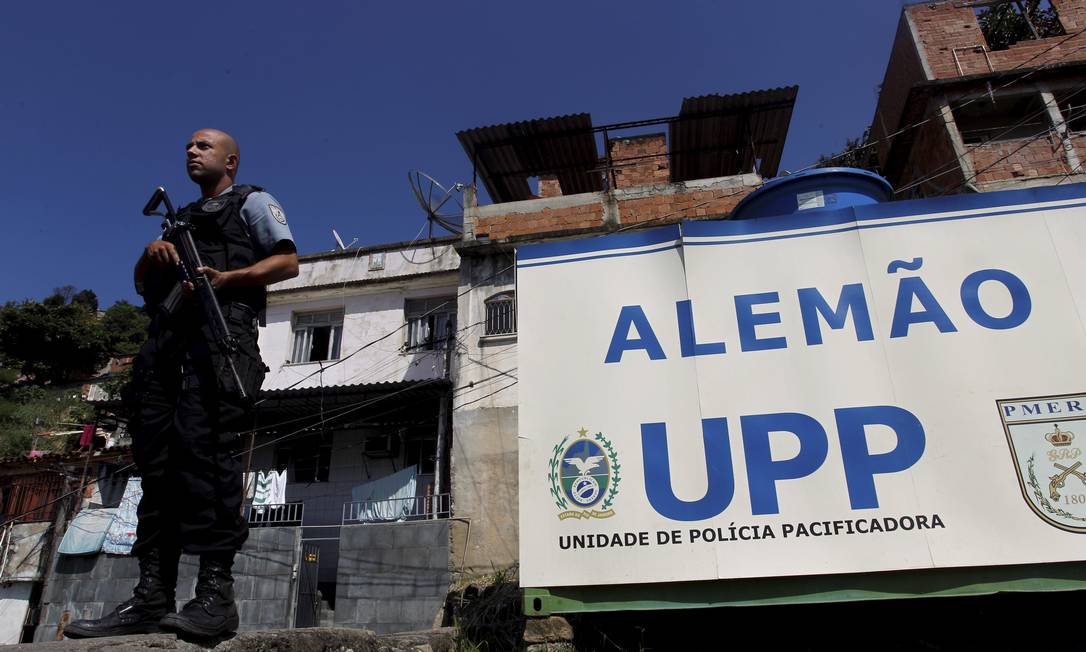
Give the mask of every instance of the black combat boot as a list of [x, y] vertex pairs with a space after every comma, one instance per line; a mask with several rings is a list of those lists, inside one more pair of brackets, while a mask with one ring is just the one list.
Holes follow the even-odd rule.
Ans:
[[199, 638], [217, 638], [236, 632], [239, 624], [239, 617], [234, 598], [232, 569], [234, 553], [213, 555], [202, 555], [195, 591], [195, 597], [185, 605], [179, 613], [166, 615], [161, 622], [162, 628]]
[[70, 638], [84, 638], [118, 636], [136, 634], [156, 633], [160, 631], [159, 623], [164, 616], [175, 611], [175, 592], [178, 569], [179, 553], [164, 553], [156, 548], [145, 553], [139, 558], [140, 578], [131, 598], [101, 618], [77, 620], [70, 623], [64, 628], [64, 635]]

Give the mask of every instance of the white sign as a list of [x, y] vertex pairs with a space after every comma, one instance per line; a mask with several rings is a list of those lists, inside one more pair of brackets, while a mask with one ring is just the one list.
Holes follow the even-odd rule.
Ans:
[[1086, 298], [1086, 186], [1077, 185], [886, 204], [749, 221], [700, 221], [640, 232], [523, 247], [518, 252], [521, 583], [527, 587], [636, 583], [1086, 560]]

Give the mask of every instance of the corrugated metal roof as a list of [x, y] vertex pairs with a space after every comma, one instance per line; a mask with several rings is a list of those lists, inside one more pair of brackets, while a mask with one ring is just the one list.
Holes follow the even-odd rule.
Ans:
[[603, 190], [601, 174], [588, 171], [598, 166], [599, 158], [590, 113], [569, 115], [474, 128], [458, 132], [457, 136], [468, 157], [474, 162], [478, 174], [482, 179], [491, 198], [496, 203], [529, 199], [534, 196], [527, 182], [528, 177], [553, 174], [558, 178], [564, 195]]
[[763, 159], [758, 172], [764, 178], [776, 177], [798, 89], [798, 85], [779, 88], [726, 95], [716, 94], [684, 98], [679, 116], [669, 126], [670, 162], [671, 180], [675, 182], [740, 174], [753, 171], [756, 158]]
[[[379, 416], [384, 420], [401, 420], [417, 413], [436, 414], [438, 397], [449, 390], [450, 384], [448, 380], [435, 378], [423, 380], [397, 381], [262, 391], [257, 408], [258, 427], [264, 427], [281, 421], [285, 418], [304, 417], [316, 419], [323, 413], [327, 414], [330, 422], [339, 422], [345, 419], [356, 420]], [[299, 427], [306, 424], [298, 422], [291, 427]]]

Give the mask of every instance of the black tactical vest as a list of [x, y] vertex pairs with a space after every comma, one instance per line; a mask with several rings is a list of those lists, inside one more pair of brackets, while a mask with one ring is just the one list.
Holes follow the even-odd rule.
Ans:
[[[259, 260], [247, 226], [241, 214], [241, 208], [249, 194], [264, 189], [250, 185], [235, 185], [229, 192], [210, 199], [202, 199], [181, 208], [178, 213], [178, 218], [189, 221], [193, 239], [203, 265], [221, 271], [233, 270], [251, 266]], [[266, 290], [264, 286], [224, 287], [216, 291], [220, 304], [240, 303], [248, 306], [257, 312], [262, 311], [266, 304]]]

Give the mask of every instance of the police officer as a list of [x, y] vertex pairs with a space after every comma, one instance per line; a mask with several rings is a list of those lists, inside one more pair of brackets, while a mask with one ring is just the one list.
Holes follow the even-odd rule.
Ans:
[[[266, 371], [257, 348], [257, 315], [265, 308], [267, 285], [298, 275], [297, 253], [283, 210], [275, 199], [258, 187], [234, 184], [241, 155], [235, 140], [221, 130], [203, 129], [195, 132], [186, 147], [188, 176], [201, 188], [201, 199], [182, 208], [178, 216], [191, 222], [193, 238], [230, 330], [240, 346], [234, 362], [248, 399], [243, 399], [213, 340], [197, 303], [190, 295], [171, 315], [159, 312], [153, 316], [148, 339], [134, 362], [132, 383], [124, 396], [133, 413], [129, 424], [135, 461], [143, 489], [133, 553], [139, 560], [140, 578], [131, 598], [100, 619], [75, 621], [66, 627], [65, 635], [79, 638], [156, 632], [165, 629], [197, 637], [214, 638], [237, 630], [238, 622], [231, 571], [234, 557], [248, 536], [247, 524], [241, 514], [240, 431], [251, 427], [251, 408]], [[150, 307], [160, 300], [177, 278], [178, 245], [165, 239], [148, 244], [135, 269], [136, 285]], [[175, 614], [175, 592], [180, 552], [199, 555], [200, 563], [194, 598]]]

